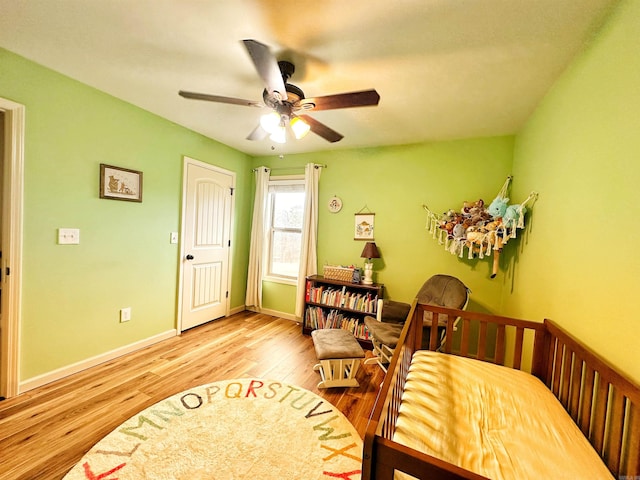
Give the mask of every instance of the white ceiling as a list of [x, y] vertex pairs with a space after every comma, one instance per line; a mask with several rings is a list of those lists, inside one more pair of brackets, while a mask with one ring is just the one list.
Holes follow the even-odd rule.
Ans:
[[[599, 28], [615, 0], [163, 0], [0, 0], [0, 46], [248, 154], [296, 153], [338, 148], [405, 144], [429, 141], [512, 134], [519, 130], [561, 72]], [[255, 142], [244, 139], [256, 126], [263, 109], [183, 99], [176, 94], [180, 89], [259, 101], [264, 87], [241, 41], [250, 37], [270, 46], [277, 59], [291, 59], [298, 69], [290, 80], [310, 97], [373, 88], [382, 96], [378, 106], [315, 112], [310, 115], [346, 136], [343, 140], [332, 145], [314, 134], [273, 149], [270, 140]]]

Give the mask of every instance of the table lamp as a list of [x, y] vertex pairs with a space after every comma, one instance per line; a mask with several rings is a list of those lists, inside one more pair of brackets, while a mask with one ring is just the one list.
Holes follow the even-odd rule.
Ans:
[[376, 244], [373, 242], [367, 242], [361, 254], [361, 258], [365, 258], [369, 261], [365, 261], [364, 268], [364, 278], [362, 281], [363, 284], [372, 284], [373, 265], [371, 261], [372, 258], [380, 258], [380, 256]]

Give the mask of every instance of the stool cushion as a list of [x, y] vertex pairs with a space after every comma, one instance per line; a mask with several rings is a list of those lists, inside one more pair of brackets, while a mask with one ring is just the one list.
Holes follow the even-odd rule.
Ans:
[[402, 324], [381, 322], [373, 317], [366, 316], [364, 322], [374, 339], [390, 348], [395, 348], [398, 342], [403, 326]]
[[351, 332], [341, 329], [318, 329], [310, 332], [313, 340], [317, 358], [320, 360], [333, 359], [362, 358], [366, 355], [360, 345]]

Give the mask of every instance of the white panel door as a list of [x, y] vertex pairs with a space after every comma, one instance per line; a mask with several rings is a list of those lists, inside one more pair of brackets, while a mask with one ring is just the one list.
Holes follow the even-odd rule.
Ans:
[[234, 186], [234, 174], [187, 159], [185, 166], [185, 187], [183, 219], [181, 326], [182, 331], [228, 314], [228, 291], [230, 259], [230, 241], [232, 198], [232, 190]]

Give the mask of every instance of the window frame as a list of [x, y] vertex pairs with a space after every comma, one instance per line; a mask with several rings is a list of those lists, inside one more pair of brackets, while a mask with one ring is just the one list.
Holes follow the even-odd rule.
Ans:
[[[300, 242], [302, 242], [302, 224], [299, 229], [285, 228], [276, 228], [273, 224], [275, 204], [271, 187], [281, 185], [301, 185], [306, 200], [305, 180], [304, 175], [285, 175], [283, 176], [272, 177], [269, 181], [266, 195], [265, 208], [265, 220], [263, 262], [263, 280], [271, 282], [296, 286], [298, 281], [298, 273], [294, 276], [280, 275], [271, 271], [272, 261], [272, 247], [274, 232], [300, 232]], [[299, 267], [300, 258], [298, 258], [298, 265]]]

